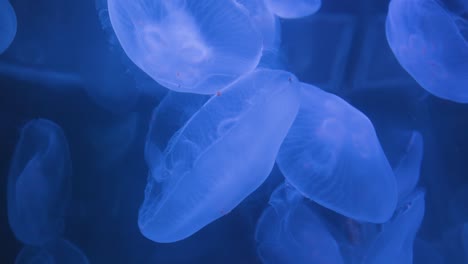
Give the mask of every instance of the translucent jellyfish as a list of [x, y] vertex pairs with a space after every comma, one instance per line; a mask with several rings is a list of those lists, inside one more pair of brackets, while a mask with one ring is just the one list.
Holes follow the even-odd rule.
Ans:
[[305, 199], [295, 190], [292, 187], [282, 184], [272, 194], [270, 200], [270, 206], [263, 213], [258, 222], [255, 236], [257, 243], [257, 251], [259, 256], [263, 263], [285, 264], [290, 263], [304, 264], [311, 263], [330, 263], [337, 264], [344, 263], [337, 243], [320, 217], [307, 203]]
[[109, 0], [108, 5], [111, 23], [123, 48], [131, 60], [156, 81], [169, 89], [182, 92], [189, 92], [205, 94], [213, 94], [222, 89], [241, 75], [252, 71], [258, 63], [262, 52], [263, 40], [261, 35], [253, 23], [244, 7], [231, 0], [175, 0], [139, 0], [135, 1], [127, 0]]
[[257, 28], [262, 34], [263, 40], [263, 53], [268, 52], [273, 52], [278, 51], [281, 40], [281, 30], [280, 23], [278, 19], [266, 6], [263, 0], [234, 0], [242, 5], [247, 9], [248, 13], [254, 24]]
[[420, 171], [424, 148], [422, 135], [418, 132], [414, 131], [408, 143], [407, 147], [406, 152], [395, 169], [394, 172], [396, 178], [398, 189], [398, 197], [401, 199], [405, 198], [408, 195], [413, 191], [417, 184], [420, 176]]
[[394, 174], [381, 147], [373, 126], [369, 119], [363, 114], [340, 98], [307, 84], [302, 84], [301, 90], [301, 107], [294, 123], [280, 150], [277, 160], [280, 169], [287, 180], [302, 194], [321, 205], [353, 219], [371, 222], [385, 222], [392, 216], [397, 200], [397, 189]]
[[433, 0], [391, 0], [386, 25], [387, 40], [393, 52], [404, 69], [424, 88], [431, 93], [439, 97], [457, 102], [466, 103], [468, 100], [468, 8], [457, 13], [450, 11], [441, 1]]
[[17, 28], [17, 21], [15, 12], [13, 8], [9, 2], [9, 0], [0, 0], [0, 55], [9, 47], [13, 40], [16, 34]]
[[152, 172], [160, 177], [149, 177], [145, 193], [145, 199], [139, 211], [139, 227], [144, 236], [156, 242], [173, 242], [186, 238], [210, 223], [228, 213], [264, 182], [272, 169], [279, 148], [299, 109], [298, 80], [291, 74], [283, 71], [267, 70], [258, 70], [234, 82], [222, 93], [214, 96], [196, 112], [182, 128], [171, 139], [163, 154], [161, 166]]
[[316, 13], [320, 9], [322, 1], [320, 0], [265, 0], [265, 2], [268, 7], [273, 13], [282, 18], [291, 19], [304, 17]]
[[70, 242], [66, 240], [60, 239], [47, 244], [43, 247], [39, 248], [40, 247], [25, 246], [18, 255], [16, 259], [15, 264], [59, 264], [63, 263], [72, 264], [88, 264], [89, 262], [86, 256], [77, 246]]
[[[161, 161], [162, 155], [168, 144], [170, 139], [190, 118], [194, 114], [203, 106], [210, 97], [211, 96], [186, 93], [169, 92], [154, 110], [151, 118], [145, 146], [145, 158], [151, 172], [159, 166]], [[156, 178], [162, 176], [157, 174], [153, 175]]]
[[53, 122], [43, 119], [37, 119], [29, 122], [23, 127], [12, 161], [8, 181], [8, 212], [9, 224], [17, 239], [26, 244], [39, 246], [57, 237], [64, 232], [64, 217], [71, 190], [70, 180], [71, 174], [71, 164], [67, 141], [60, 127]]
[[409, 264], [413, 263], [413, 246], [416, 234], [421, 224], [425, 210], [425, 193], [421, 190], [416, 190], [406, 201], [401, 207], [397, 209], [391, 220], [383, 225], [382, 231], [372, 243], [368, 249], [363, 264], [395, 264], [393, 263]]

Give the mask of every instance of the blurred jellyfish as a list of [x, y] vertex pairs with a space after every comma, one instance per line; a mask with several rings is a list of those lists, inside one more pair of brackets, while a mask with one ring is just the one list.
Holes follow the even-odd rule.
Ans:
[[0, 0], [0, 55], [9, 47], [13, 40], [16, 34], [17, 28], [17, 21], [15, 12], [13, 8], [9, 2], [9, 0]]
[[268, 7], [273, 13], [282, 18], [291, 19], [304, 17], [316, 13], [320, 9], [322, 0], [265, 0], [265, 2]]
[[301, 107], [295, 121], [278, 154], [277, 162], [286, 179], [300, 192], [306, 197], [328, 208], [353, 219], [372, 222], [385, 222], [392, 216], [397, 200], [397, 191], [395, 179], [391, 168], [381, 147], [373, 126], [369, 119], [363, 114], [340, 98], [307, 84], [302, 84], [301, 90]]
[[145, 146], [145, 159], [150, 169], [150, 174], [153, 169], [157, 170], [162, 157], [162, 153], [165, 150], [170, 139], [190, 118], [194, 114], [203, 106], [210, 97], [207, 95], [200, 95], [187, 93], [169, 92], [154, 110], [151, 118]]
[[29, 246], [25, 246], [18, 255], [16, 259], [15, 264], [59, 264], [63, 263], [70, 264], [88, 264], [89, 262], [86, 256], [77, 246], [70, 242], [66, 240], [59, 239], [48, 244], [41, 248]]
[[328, 263], [337, 264], [344, 263], [337, 243], [329, 231], [326, 225], [313, 209], [309, 207], [303, 196], [290, 186], [286, 184], [281, 184], [272, 194], [270, 200], [270, 206], [263, 213], [258, 222], [255, 236], [257, 243], [257, 251], [259, 256], [263, 263], [287, 264], [290, 263], [300, 264], [315, 263]]
[[403, 199], [411, 193], [412, 193], [418, 182], [420, 175], [420, 171], [424, 148], [422, 135], [418, 131], [413, 131], [412, 135], [408, 143], [407, 148], [405, 153], [396, 167], [394, 171], [397, 183], [398, 189], [398, 195], [399, 199]]
[[61, 235], [64, 228], [64, 217], [71, 191], [71, 164], [67, 141], [61, 128], [53, 122], [43, 119], [38, 119], [28, 122], [23, 128], [12, 161], [8, 181], [8, 213], [9, 223], [17, 239], [26, 244], [39, 246]]
[[409, 196], [403, 205], [397, 209], [391, 220], [383, 225], [381, 233], [376, 238], [370, 246], [364, 259], [363, 264], [393, 264], [398, 263], [405, 264], [409, 264], [413, 263], [413, 246], [416, 234], [421, 224], [425, 210], [425, 193], [421, 190], [417, 190], [410, 196]]
[[123, 48], [131, 60], [155, 80], [169, 89], [182, 92], [189, 92], [205, 94], [213, 94], [222, 89], [241, 75], [251, 71], [255, 68], [259, 61], [262, 50], [262, 37], [249, 17], [246, 9], [231, 0], [188, 0], [184, 1], [164, 0], [159, 1], [149, 0], [109, 0], [108, 5], [111, 23]]
[[387, 40], [393, 52], [404, 69], [424, 88], [431, 93], [439, 97], [457, 102], [468, 103], [468, 8], [457, 13], [449, 10], [441, 1], [433, 0], [391, 0], [386, 25]]
[[142, 233], [148, 238], [157, 242], [173, 242], [186, 238], [210, 223], [226, 214], [263, 183], [272, 169], [279, 148], [299, 109], [298, 80], [291, 74], [283, 71], [267, 70], [258, 70], [234, 82], [221, 94], [214, 96], [196, 112], [184, 126], [171, 139], [163, 155], [163, 160], [157, 171], [153, 168], [152, 174], [148, 179], [144, 201], [139, 213], [139, 226]]

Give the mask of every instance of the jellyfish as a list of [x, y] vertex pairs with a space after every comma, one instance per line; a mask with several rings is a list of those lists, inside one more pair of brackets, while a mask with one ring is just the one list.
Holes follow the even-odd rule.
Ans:
[[362, 113], [337, 96], [325, 92], [311, 85], [302, 84], [301, 90], [301, 106], [297, 117], [280, 149], [277, 160], [278, 166], [287, 180], [303, 195], [321, 205], [355, 220], [379, 223], [387, 221], [391, 216], [396, 206], [397, 198], [397, 190], [395, 178], [391, 167], [381, 147], [373, 126], [370, 120]]
[[462, 103], [468, 103], [468, 8], [459, 12], [453, 12], [444, 5], [444, 1], [430, 0], [392, 0], [389, 6], [389, 10], [386, 22], [386, 32], [388, 42], [395, 56], [406, 71], [425, 89], [432, 94], [441, 98]]
[[[169, 92], [154, 110], [151, 118], [145, 146], [145, 158], [151, 173], [152, 169], [158, 167], [162, 157], [162, 153], [166, 148], [171, 138], [190, 118], [194, 114], [203, 106], [210, 97], [211, 96], [186, 93], [173, 92]], [[159, 177], [160, 175], [155, 174], [154, 177]]]
[[58, 239], [49, 243], [43, 247], [25, 246], [20, 252], [15, 260], [15, 264], [59, 264], [63, 263], [72, 264], [88, 264], [89, 262], [85, 254], [75, 245], [71, 242], [67, 240], [62, 239]]
[[282, 18], [289, 19], [299, 18], [311, 15], [315, 13], [320, 9], [322, 0], [264, 0], [267, 6], [273, 13]]
[[143, 235], [156, 242], [174, 242], [188, 237], [210, 223], [228, 213], [264, 182], [272, 169], [280, 146], [296, 115], [299, 108], [298, 81], [292, 74], [283, 71], [260, 69], [241, 78], [227, 88], [224, 92], [210, 98], [171, 139], [162, 156], [162, 163], [156, 171], [153, 167], [152, 173], [160, 176], [149, 176], [144, 200], [139, 212], [139, 228]]
[[417, 184], [420, 176], [420, 169], [423, 156], [423, 140], [422, 136], [419, 132], [415, 131], [412, 134], [407, 146], [406, 152], [400, 160], [399, 164], [395, 167], [394, 173], [396, 178], [398, 189], [398, 195], [399, 199], [403, 199], [413, 191]]
[[266, 209], [258, 221], [255, 236], [257, 244], [257, 252], [262, 262], [266, 264], [271, 263], [280, 264], [295, 263], [299, 264], [304, 263], [330, 263], [337, 264], [344, 263], [337, 243], [329, 231], [327, 225], [320, 217], [307, 203], [306, 199], [288, 184], [281, 184], [272, 194], [270, 200], [270, 206]]
[[15, 12], [13, 8], [9, 2], [9, 0], [0, 0], [0, 55], [9, 47], [13, 40], [16, 34], [17, 28], [17, 20]]
[[51, 121], [43, 119], [36, 119], [29, 122], [22, 128], [20, 138], [15, 150], [8, 178], [8, 217], [10, 226], [17, 239], [25, 244], [39, 246], [62, 235], [64, 227], [64, 218], [71, 191], [71, 164], [67, 141], [61, 128]]
[[422, 190], [415, 190], [396, 211], [391, 220], [383, 225], [381, 233], [376, 238], [368, 248], [367, 253], [364, 258], [363, 264], [392, 264], [396, 263], [409, 264], [413, 263], [413, 246], [416, 234], [421, 224], [425, 210], [425, 192]]
[[160, 0], [140, 0], [136, 1], [124, 0], [108, 0], [108, 6], [111, 23], [122, 47], [130, 59], [145, 72], [160, 84], [174, 91], [204, 94], [214, 94], [242, 75], [252, 71], [258, 63], [262, 52], [263, 40], [259, 31], [254, 25], [245, 8], [232, 0]]

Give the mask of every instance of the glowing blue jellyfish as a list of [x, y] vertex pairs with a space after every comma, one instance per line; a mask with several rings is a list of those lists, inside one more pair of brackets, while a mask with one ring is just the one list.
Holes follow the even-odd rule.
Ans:
[[111, 23], [123, 48], [132, 61], [155, 80], [164, 86], [175, 91], [208, 94], [213, 94], [222, 89], [241, 75], [253, 70], [259, 62], [262, 50], [262, 36], [249, 17], [245, 8], [231, 0], [175, 0], [109, 0], [108, 5]]
[[313, 209], [309, 206], [304, 198], [295, 190], [285, 184], [281, 184], [272, 194], [270, 200], [270, 205], [263, 213], [258, 222], [256, 231], [257, 251], [259, 256], [263, 263], [287, 264], [290, 263], [300, 264], [315, 263], [330, 263], [337, 264], [344, 263], [337, 243], [329, 231], [326, 225]]
[[425, 207], [424, 191], [418, 190], [412, 194], [400, 208], [398, 208], [391, 220], [383, 225], [382, 231], [371, 244], [364, 259], [363, 264], [392, 264], [396, 263], [409, 264], [413, 263], [413, 246], [416, 234], [424, 217]]
[[294, 123], [280, 150], [277, 160], [280, 169], [287, 180], [302, 194], [321, 205], [353, 219], [371, 222], [384, 222], [390, 218], [395, 208], [397, 201], [397, 190], [395, 178], [393, 172], [381, 147], [373, 126], [369, 119], [359, 111], [335, 95], [327, 93], [310, 85], [302, 84], [301, 95], [301, 107]]
[[457, 102], [468, 103], [468, 17], [451, 11], [441, 1], [433, 0], [391, 0], [386, 25], [386, 29], [388, 42], [393, 52], [405, 70], [424, 88], [431, 93], [439, 97]]
[[59, 126], [50, 121], [42, 119], [29, 121], [23, 128], [12, 161], [8, 181], [8, 213], [9, 223], [17, 239], [26, 244], [39, 246], [59, 236], [64, 231], [64, 217], [71, 190], [70, 180], [71, 174], [71, 164], [67, 142], [62, 130]]
[[406, 149], [406, 153], [404, 155], [400, 160], [394, 171], [397, 182], [399, 197], [401, 199], [405, 198], [408, 195], [413, 191], [417, 184], [420, 176], [420, 171], [424, 148], [422, 135], [418, 132], [414, 131], [410, 139]]
[[16, 259], [15, 264], [58, 264], [62, 263], [73, 264], [88, 264], [89, 262], [86, 256], [77, 246], [70, 242], [66, 240], [59, 239], [48, 244], [41, 248], [29, 246], [25, 246], [18, 255]]
[[[187, 93], [169, 92], [154, 110], [152, 115], [145, 145], [145, 159], [150, 169], [150, 173], [160, 165], [162, 154], [166, 148], [170, 139], [190, 118], [194, 114], [203, 106], [210, 97], [207, 95], [200, 95]], [[154, 176], [156, 178], [161, 176], [156, 173]]]
[[307, 16], [316, 13], [320, 9], [322, 0], [265, 0], [265, 2], [268, 7], [273, 13], [282, 18], [290, 19], [295, 18], [299, 18]]
[[17, 28], [17, 21], [15, 12], [13, 8], [9, 2], [9, 0], [0, 0], [0, 55], [9, 47], [13, 40], [16, 34]]
[[145, 198], [139, 213], [139, 227], [144, 236], [156, 242], [173, 242], [186, 238], [210, 223], [228, 213], [265, 181], [273, 167], [279, 148], [299, 109], [298, 80], [291, 74], [283, 71], [267, 70], [258, 70], [234, 82], [221, 94], [214, 96], [195, 113], [170, 141], [163, 155], [161, 165], [152, 171], [153, 176], [148, 177]]

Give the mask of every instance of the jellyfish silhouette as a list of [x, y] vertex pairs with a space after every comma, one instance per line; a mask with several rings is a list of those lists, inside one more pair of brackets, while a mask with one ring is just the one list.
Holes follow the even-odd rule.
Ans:
[[163, 0], [159, 1], [151, 0], [108, 0], [108, 6], [111, 23], [122, 47], [131, 60], [156, 81], [167, 88], [177, 91], [205, 94], [213, 94], [222, 89], [240, 76], [253, 70], [258, 63], [262, 52], [263, 40], [259, 31], [254, 25], [245, 8], [231, 0]]
[[373, 126], [369, 119], [362, 113], [337, 96], [325, 92], [316, 87], [306, 84], [302, 84], [301, 90], [301, 107], [296, 119], [287, 136], [280, 150], [277, 160], [280, 169], [285, 177], [300, 193], [321, 205], [353, 219], [378, 223], [387, 221], [392, 215], [397, 203], [397, 190], [395, 178], [391, 167], [381, 147]]
[[320, 9], [322, 0], [264, 0], [268, 8], [279, 17], [288, 19], [304, 17], [316, 13]]
[[0, 55], [9, 47], [13, 40], [16, 34], [17, 28], [17, 20], [15, 12], [8, 0], [0, 0]]
[[17, 239], [26, 244], [30, 245], [39, 246], [58, 237], [63, 233], [64, 225], [64, 217], [71, 191], [71, 164], [67, 141], [60, 127], [53, 122], [43, 119], [38, 119], [28, 122], [23, 128], [13, 158], [8, 180], [8, 217], [10, 226]]
[[42, 247], [25, 246], [21, 251], [15, 260], [15, 264], [59, 264], [63, 263], [72, 264], [88, 264], [89, 262], [85, 254], [75, 245], [69, 241], [61, 239], [53, 241]]
[[304, 264], [309, 263], [330, 263], [337, 264], [344, 263], [337, 243], [329, 231], [326, 224], [320, 217], [307, 203], [306, 199], [292, 187], [282, 183], [272, 194], [270, 200], [270, 206], [263, 213], [258, 222], [255, 235], [257, 243], [257, 251], [259, 256], [263, 263], [285, 264], [290, 263]]
[[197, 111], [188, 121], [171, 139], [162, 156], [162, 162], [158, 169], [153, 168], [152, 174], [161, 174], [161, 177], [149, 176], [145, 193], [145, 198], [139, 213], [139, 230], [148, 238], [157, 242], [173, 242], [186, 238], [213, 221], [228, 213], [265, 181], [273, 167], [279, 148], [299, 109], [298, 80], [291, 74], [283, 71], [267, 70], [261, 69], [243, 77], [232, 84], [221, 94], [214, 96]]
[[403, 67], [422, 87], [435, 96], [457, 102], [464, 103], [468, 102], [468, 7], [467, 3], [462, 10], [455, 10], [447, 8], [446, 1], [428, 0], [392, 0], [390, 4], [386, 24], [387, 40], [395, 56]]

